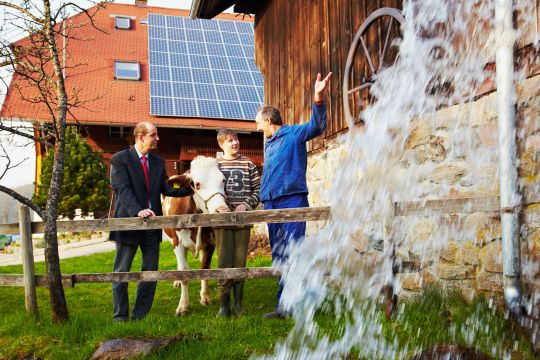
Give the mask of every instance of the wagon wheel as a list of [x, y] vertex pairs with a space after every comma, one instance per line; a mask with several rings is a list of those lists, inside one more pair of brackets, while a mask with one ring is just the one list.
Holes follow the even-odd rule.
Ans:
[[[397, 48], [395, 40], [401, 38], [400, 27], [405, 19], [399, 10], [392, 8], [380, 8], [369, 15], [360, 27], [352, 42], [347, 59], [343, 82], [343, 100], [345, 116], [350, 130], [357, 123], [362, 121], [360, 115], [365, 108], [376, 100], [370, 94], [370, 88], [376, 79], [381, 70], [394, 64], [397, 58]], [[372, 38], [376, 41], [368, 43]], [[366, 42], [366, 37], [370, 38]]]

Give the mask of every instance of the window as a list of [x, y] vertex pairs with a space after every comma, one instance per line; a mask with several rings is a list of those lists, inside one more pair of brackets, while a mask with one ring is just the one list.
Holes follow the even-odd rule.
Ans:
[[119, 61], [115, 61], [115, 79], [132, 80], [140, 80], [140, 66], [138, 62]]
[[125, 29], [129, 30], [130, 28], [130, 17], [124, 16], [116, 16], [115, 19], [115, 27], [118, 29]]
[[110, 127], [109, 128], [109, 137], [112, 138], [123, 139], [128, 135], [130, 131], [130, 127], [116, 126], [112, 126]]
[[148, 19], [144, 17], [140, 19], [140, 23], [143, 24], [148, 24]]

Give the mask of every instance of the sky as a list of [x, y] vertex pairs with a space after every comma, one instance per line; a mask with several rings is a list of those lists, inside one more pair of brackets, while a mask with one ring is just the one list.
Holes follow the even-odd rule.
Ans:
[[[4, 177], [0, 180], [0, 184], [13, 188], [19, 186], [30, 184], [34, 182], [35, 155], [33, 146], [29, 146], [21, 147], [21, 142], [16, 139], [9, 141], [0, 131], [0, 143], [4, 146], [12, 161], [12, 164], [23, 162], [18, 166], [8, 171]], [[154, 6], [183, 9], [190, 9], [192, 0], [148, 0], [148, 6]], [[15, 28], [7, 26], [0, 31], [0, 37], [4, 40], [14, 41], [24, 36], [24, 34]], [[84, 0], [70, 0], [74, 3], [82, 7], [90, 7], [94, 5], [91, 2]], [[3, 83], [0, 83], [0, 106], [3, 101], [6, 89]], [[6, 162], [0, 150], [0, 174], [3, 172]], [[114, 3], [134, 4], [134, 0], [115, 0]], [[3, 11], [0, 11], [0, 26], [6, 22]], [[0, 77], [7, 82], [10, 80], [0, 68]], [[52, 0], [51, 2], [53, 7], [58, 5], [60, 1], [65, 2], [64, 0]], [[22, 0], [16, 0], [12, 3], [20, 3]]]

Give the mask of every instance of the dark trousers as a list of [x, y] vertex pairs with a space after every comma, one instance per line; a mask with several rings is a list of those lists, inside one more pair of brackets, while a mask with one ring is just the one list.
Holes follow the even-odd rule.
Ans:
[[[250, 236], [250, 228], [241, 228], [239, 229], [214, 229], [214, 232], [218, 249], [218, 268], [245, 268]], [[220, 296], [226, 296], [230, 294], [233, 283], [243, 283], [245, 280], [220, 279], [217, 283]]]
[[[302, 240], [305, 235], [306, 226], [305, 222], [292, 222], [288, 223], [268, 223], [269, 239], [272, 251], [272, 259], [273, 265], [286, 265], [288, 261], [289, 249], [289, 245]], [[307, 194], [297, 194], [280, 197], [272, 200], [264, 201], [264, 209], [267, 210], [275, 209], [296, 208], [309, 207]], [[278, 309], [280, 306], [280, 300], [284, 285], [283, 279], [280, 279], [280, 283], [276, 298]]]
[[[138, 245], [132, 245], [116, 243], [116, 252], [113, 272], [129, 272], [138, 247], [140, 246], [142, 254], [142, 271], [153, 271], [158, 270], [160, 244], [159, 237], [154, 233], [150, 232], [146, 232], [143, 241]], [[137, 288], [135, 302], [131, 316], [132, 319], [141, 319], [150, 311], [154, 298], [157, 282], [139, 282]], [[113, 308], [113, 319], [119, 321], [124, 321], [128, 319], [129, 315], [128, 282], [112, 282]]]

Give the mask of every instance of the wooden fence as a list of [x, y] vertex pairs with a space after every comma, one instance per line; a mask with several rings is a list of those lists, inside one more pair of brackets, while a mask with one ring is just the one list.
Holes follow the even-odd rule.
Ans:
[[[330, 218], [330, 207], [314, 207], [310, 208], [301, 208], [214, 214], [197, 214], [170, 216], [159, 216], [147, 218], [127, 218], [91, 220], [57, 221], [57, 232], [105, 231], [120, 230], [144, 230], [148, 229], [209, 227], [239, 225], [248, 225], [261, 222], [272, 223], [304, 221], [324, 221]], [[210, 279], [241, 279], [279, 277], [279, 269], [260, 267], [262, 268], [243, 268], [173, 271], [158, 271], [115, 273], [71, 274], [62, 276], [64, 285], [72, 287], [77, 283], [91, 283], [125, 281], [191, 280]], [[26, 205], [19, 208], [19, 224], [0, 225], [0, 234], [19, 234], [21, 238], [22, 255], [24, 274], [0, 274], [0, 286], [24, 286], [27, 311], [32, 314], [37, 313], [36, 286], [47, 286], [47, 275], [35, 275], [33, 258], [32, 233], [42, 233], [44, 228], [42, 222], [30, 222], [30, 213]], [[498, 197], [464, 198], [394, 203], [394, 213], [390, 216], [401, 216], [412, 215], [424, 212], [451, 213], [500, 212]]]

